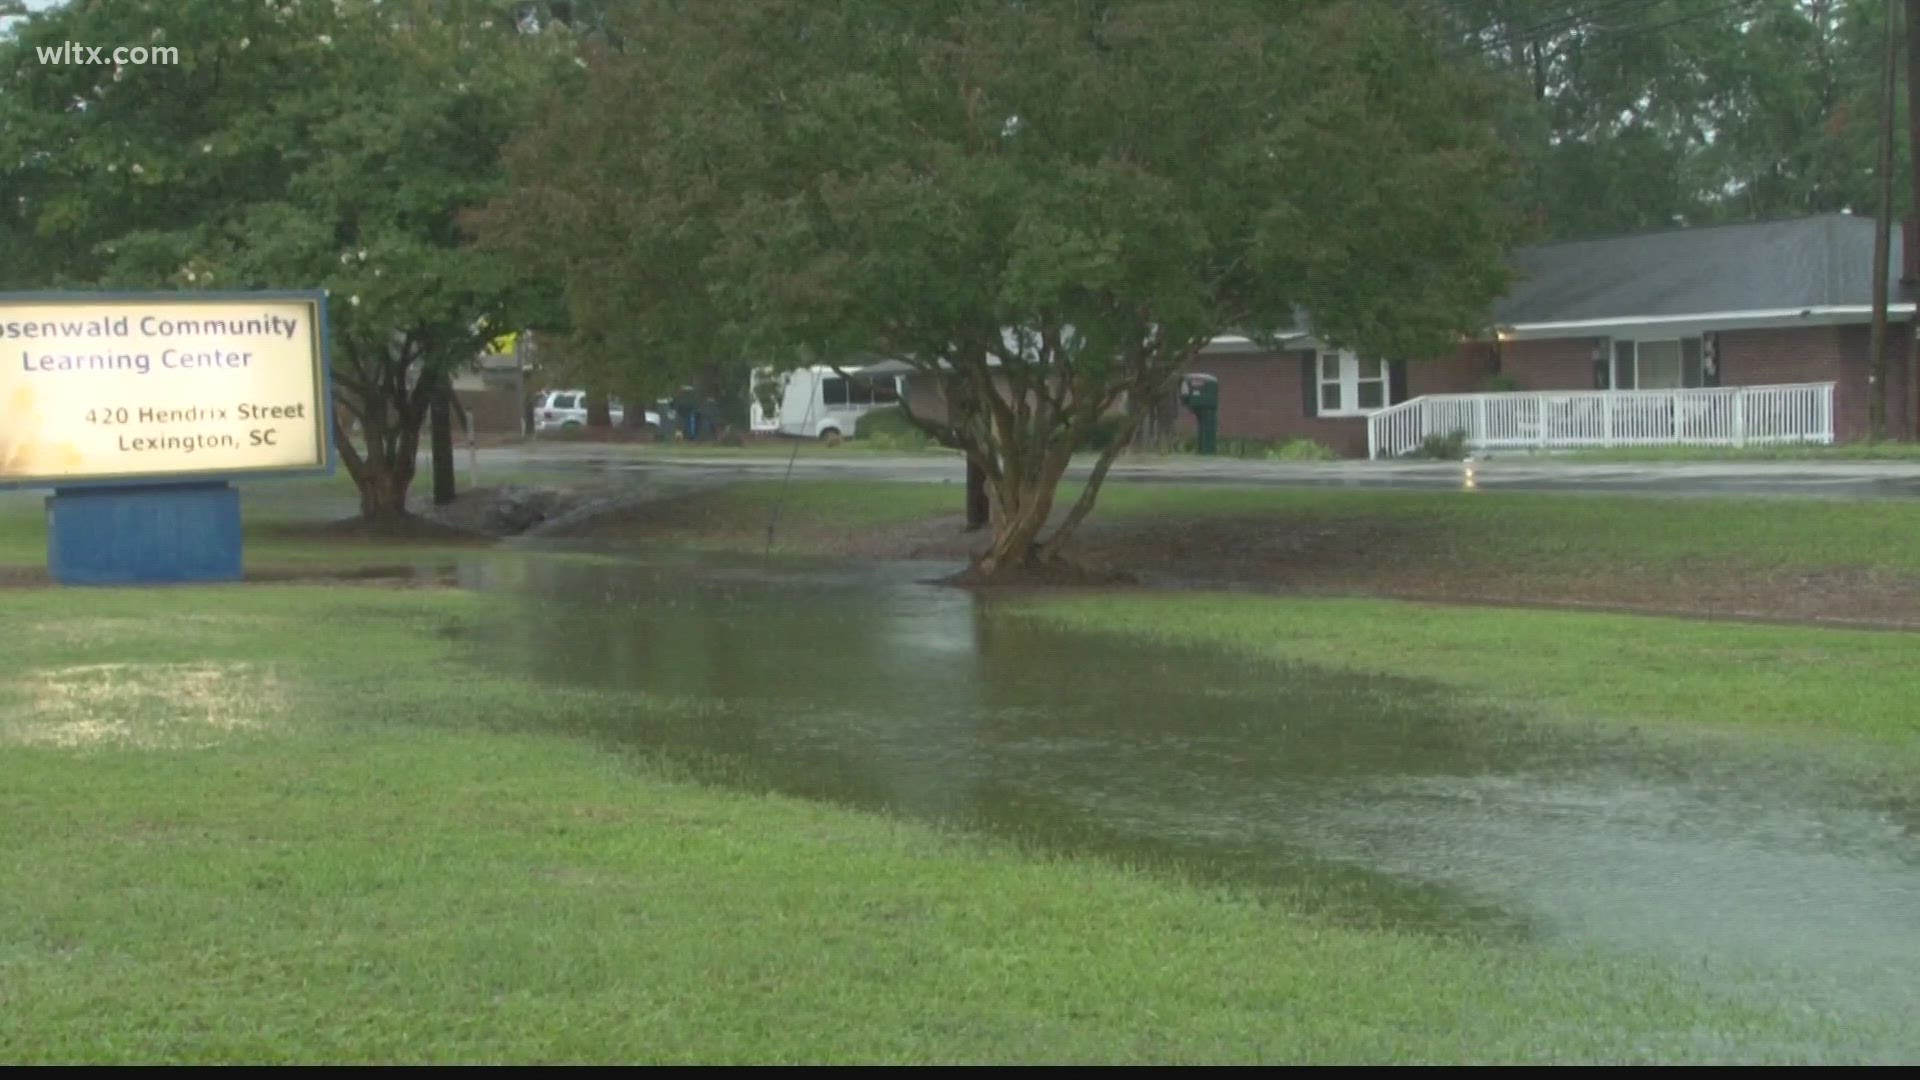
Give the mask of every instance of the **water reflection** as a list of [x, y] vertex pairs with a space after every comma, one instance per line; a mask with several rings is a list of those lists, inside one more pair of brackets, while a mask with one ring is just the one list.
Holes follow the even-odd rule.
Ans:
[[518, 618], [489, 630], [485, 654], [558, 684], [623, 688], [637, 695], [632, 713], [575, 720], [589, 737], [730, 762], [731, 775], [801, 795], [928, 818], [1034, 842], [1204, 870], [1286, 890], [1341, 918], [1430, 926], [1513, 929], [1682, 956], [1758, 974], [1809, 1002], [1864, 1001], [1879, 1009], [1920, 1005], [1912, 974], [1920, 957], [1920, 848], [1900, 820], [1808, 762], [1716, 747], [1659, 745], [1606, 726], [1586, 730], [1476, 713], [1431, 685], [1286, 668], [1212, 652], [1138, 647], [1054, 633], [924, 582], [944, 567], [729, 560], [681, 555], [619, 565], [521, 559], [510, 575], [470, 580], [519, 595]]

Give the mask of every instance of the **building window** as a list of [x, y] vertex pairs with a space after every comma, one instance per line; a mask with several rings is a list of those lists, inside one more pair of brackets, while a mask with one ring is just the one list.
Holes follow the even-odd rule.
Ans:
[[900, 400], [900, 377], [869, 379], [854, 378], [850, 380], [839, 376], [826, 376], [821, 379], [822, 404], [834, 408], [877, 406], [895, 404]]
[[1362, 415], [1385, 408], [1388, 403], [1388, 365], [1378, 358], [1361, 358], [1350, 352], [1321, 352], [1318, 358], [1318, 413], [1323, 416]]
[[1645, 390], [1697, 388], [1706, 385], [1700, 337], [1680, 339], [1635, 341], [1621, 340], [1614, 342], [1611, 370], [1611, 388], [1618, 390], [1640, 389]]

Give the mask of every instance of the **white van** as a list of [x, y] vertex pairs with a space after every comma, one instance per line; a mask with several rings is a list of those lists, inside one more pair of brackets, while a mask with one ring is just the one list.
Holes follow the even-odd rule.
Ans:
[[[873, 409], [899, 404], [901, 388], [899, 376], [883, 376], [871, 379], [849, 378], [829, 366], [816, 366], [779, 373], [768, 367], [754, 370], [750, 387], [750, 422], [752, 431], [814, 438], [853, 437], [859, 417]], [[777, 407], [770, 413], [762, 403], [762, 387], [770, 383], [778, 384], [778, 390], [771, 396]]]

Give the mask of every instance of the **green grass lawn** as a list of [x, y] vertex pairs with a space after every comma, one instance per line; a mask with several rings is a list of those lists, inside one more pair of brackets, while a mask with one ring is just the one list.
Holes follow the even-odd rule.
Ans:
[[1232, 648], [1262, 659], [1372, 675], [1411, 677], [1452, 687], [1488, 706], [1531, 716], [1620, 721], [1649, 727], [1739, 731], [1895, 757], [1903, 768], [1920, 761], [1920, 666], [1920, 634], [1793, 627], [1602, 614], [1414, 604], [1380, 600], [1313, 600], [1210, 594], [1090, 596], [1022, 601], [1010, 610], [1061, 628], [1176, 644]]
[[[668, 766], [548, 732], [702, 704], [534, 685], [469, 660], [457, 632], [498, 614], [487, 598], [454, 592], [298, 587], [219, 587], [140, 591], [16, 590], [7, 597], [11, 646], [0, 660], [0, 1044], [8, 1061], [1082, 1062], [1747, 1060], [1849, 1057], [1867, 1036], [1831, 1018], [1734, 1005], [1653, 970], [1520, 942], [1326, 925], [1275, 897], [1223, 890], [1148, 872], [1035, 854], [859, 813], [695, 784]], [[1229, 621], [1257, 638], [1269, 629], [1230, 611]]]
[[1364, 520], [1400, 524], [1451, 541], [1461, 555], [1478, 561], [1563, 566], [1706, 561], [1765, 566], [1848, 565], [1907, 571], [1920, 569], [1920, 502], [1905, 500], [1836, 501], [1801, 499], [1668, 497], [1449, 491], [1354, 492], [1350, 491], [1245, 489], [1221, 491], [1188, 487], [1160, 490], [1134, 485], [1102, 493], [1109, 514], [1275, 515], [1308, 520]]
[[[1680, 565], [1702, 562], [1768, 567], [1853, 566], [1900, 572], [1920, 571], [1920, 501], [1669, 497], [1459, 491], [1363, 491], [1218, 485], [1110, 484], [1102, 492], [1095, 521], [1220, 517], [1269, 518], [1309, 527], [1316, 523], [1366, 522], [1398, 526], [1445, 544], [1452, 557], [1490, 564], [1574, 569], [1612, 564]], [[782, 529], [798, 533], [883, 527], [960, 514], [963, 489], [955, 484], [807, 479], [744, 482], [690, 499], [705, 520], [740, 529], [745, 541], [759, 543], [777, 505]], [[342, 558], [345, 549], [359, 565], [441, 558], [449, 551], [404, 544], [340, 545], [285, 536], [283, 525], [349, 515], [355, 510], [350, 482], [337, 476], [329, 480], [246, 484], [242, 487], [250, 566], [308, 565]], [[39, 493], [0, 493], [0, 564], [39, 563], [45, 558], [44, 522]], [[552, 474], [482, 474], [484, 483], [552, 483]], [[1058, 502], [1064, 508], [1079, 493], [1078, 483], [1063, 483]]]
[[[134, 590], [7, 589], [10, 640], [0, 677], [0, 1055], [11, 1061], [883, 1062], [1644, 1061], [1845, 1059], [1902, 1042], [1896, 1027], [1731, 1002], [1673, 972], [1521, 940], [1341, 925], [1283, 895], [1226, 889], [1164, 873], [1046, 855], [862, 813], [697, 782], [679, 767], [567, 734], [707, 707], [697, 700], [538, 685], [479, 660], [462, 643], [468, 630], [508, 614], [491, 597], [441, 590], [255, 586]], [[1917, 761], [1915, 635], [1528, 611], [1190, 594], [1033, 598], [997, 610], [1066, 629], [1239, 650], [1252, 659], [1430, 680], [1479, 705], [1544, 718], [1622, 722], [1657, 731], [1725, 733], [1823, 753], [1853, 748], [1907, 777]], [[1139, 486], [1109, 489], [1105, 517], [1212, 515], [1404, 522], [1515, 565], [1594, 558], [1858, 564], [1912, 570], [1920, 512], [1901, 504]], [[252, 565], [361, 566], [445, 558], [439, 547], [287, 540], [274, 527], [333, 515], [334, 488], [259, 485], [247, 493]], [[959, 486], [797, 481], [783, 514], [795, 527], [874, 527], [958, 512]], [[45, 550], [37, 496], [0, 496], [0, 561], [39, 562]], [[769, 510], [782, 485], [767, 481], [701, 497], [746, 517]]]
[[[473, 552], [475, 544], [455, 542], [431, 543], [317, 538], [298, 530], [353, 516], [359, 508], [353, 481], [342, 471], [328, 478], [246, 481], [237, 484], [241, 494], [245, 560], [248, 571], [277, 571], [328, 568], [340, 570], [443, 562], [456, 554]], [[45, 491], [0, 491], [0, 566], [44, 566], [46, 557]], [[489, 470], [478, 475], [482, 486], [554, 484], [555, 475], [544, 472]], [[459, 491], [471, 486], [463, 458], [458, 475]], [[430, 482], [423, 474], [413, 490], [423, 498]]]
[[[1361, 491], [1216, 485], [1110, 484], [1101, 493], [1094, 521], [1234, 517], [1283, 519], [1293, 524], [1368, 522], [1398, 526], [1446, 545], [1455, 558], [1500, 565], [1574, 568], [1626, 564], [1731, 563], [1754, 566], [1857, 566], [1904, 572], [1920, 570], [1920, 501], [1669, 497], [1458, 491]], [[781, 525], [798, 531], [891, 525], [961, 513], [961, 485], [806, 479], [785, 488], [778, 481], [747, 482], [699, 497], [699, 504], [719, 519], [758, 522], [757, 541], [774, 506], [781, 503]], [[1078, 494], [1079, 484], [1065, 483], [1057, 500], [1063, 508]]]

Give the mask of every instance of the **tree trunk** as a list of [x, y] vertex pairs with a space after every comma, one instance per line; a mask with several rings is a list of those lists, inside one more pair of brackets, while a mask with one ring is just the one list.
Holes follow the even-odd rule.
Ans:
[[1003, 450], [999, 473], [983, 464], [989, 480], [987, 488], [993, 537], [988, 549], [976, 562], [972, 571], [979, 577], [986, 578], [1018, 568], [1033, 568], [1041, 563], [1046, 552], [1038, 540], [1051, 515], [1057, 489], [1070, 458], [1070, 452], [1053, 448], [1042, 450]]
[[[410, 456], [402, 462], [398, 455], [386, 452], [390, 442], [384, 429], [377, 430], [362, 420], [361, 428], [366, 450], [356, 448], [344, 429], [336, 412], [334, 435], [339, 454], [359, 492], [361, 516], [366, 522], [384, 525], [394, 525], [407, 520], [406, 497], [413, 475], [414, 464]], [[410, 449], [417, 444], [417, 437], [408, 441]]]
[[605, 395], [595, 394], [588, 397], [586, 408], [586, 428], [603, 430], [611, 427], [610, 403]]
[[387, 461], [373, 466], [373, 458], [366, 476], [359, 481], [361, 516], [366, 522], [387, 525], [403, 522], [410, 517], [406, 507], [406, 499], [411, 480], [411, 475], [403, 475]]
[[985, 470], [970, 458], [966, 466], [966, 520], [965, 531], [972, 532], [985, 528], [989, 524], [991, 513], [991, 502], [987, 491]]
[[993, 522], [993, 540], [987, 551], [976, 562], [974, 569], [980, 577], [990, 577], [1017, 568], [1034, 566], [1036, 559], [1038, 534], [1045, 525], [1051, 502], [1049, 497], [1042, 506], [1029, 505], [1013, 513], [995, 515]]
[[[367, 417], [354, 416], [350, 407], [335, 410], [334, 441], [341, 461], [358, 488], [362, 518], [370, 523], [386, 526], [398, 525], [410, 517], [406, 507], [407, 493], [414, 478], [421, 424], [424, 418], [418, 409], [389, 416], [376, 409]], [[359, 420], [361, 445], [357, 447], [345, 428], [344, 416]]]
[[429, 406], [433, 501], [437, 505], [445, 505], [455, 500], [456, 484], [453, 445], [452, 398], [451, 380], [443, 375], [435, 388]]

